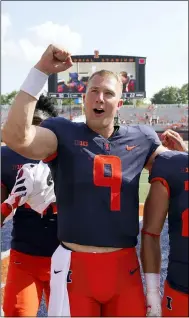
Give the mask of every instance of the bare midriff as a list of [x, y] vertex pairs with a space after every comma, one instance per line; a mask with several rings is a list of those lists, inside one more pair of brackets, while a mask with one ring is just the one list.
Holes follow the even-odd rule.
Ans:
[[106, 247], [87, 246], [83, 245], [76, 244], [74, 243], [62, 242], [66, 247], [73, 251], [78, 252], [95, 253], [107, 253], [117, 251], [122, 249], [123, 248]]

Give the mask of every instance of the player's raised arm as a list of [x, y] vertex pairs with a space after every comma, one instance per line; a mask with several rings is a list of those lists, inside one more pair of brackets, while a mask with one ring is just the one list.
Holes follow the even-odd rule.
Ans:
[[52, 73], [57, 73], [65, 70], [72, 66], [72, 62], [70, 54], [66, 51], [58, 48], [50, 44], [40, 59], [40, 60], [30, 72], [23, 84], [10, 109], [7, 120], [2, 130], [2, 137], [4, 141], [10, 148], [26, 157], [37, 160], [46, 158], [55, 152], [57, 148], [57, 137], [52, 131], [46, 128], [33, 126], [32, 123], [36, 103], [48, 79], [48, 76]]

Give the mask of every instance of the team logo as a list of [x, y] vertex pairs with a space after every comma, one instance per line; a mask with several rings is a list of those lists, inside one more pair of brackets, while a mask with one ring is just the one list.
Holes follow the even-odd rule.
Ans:
[[67, 276], [67, 283], [72, 283], [71, 274], [72, 276], [72, 271], [70, 269]]
[[61, 270], [57, 270], [59, 271], [54, 270], [54, 274], [58, 274], [59, 273], [63, 271]]
[[130, 275], [132, 275], [140, 269], [140, 266], [136, 267], [135, 269], [131, 270], [130, 271]]
[[75, 146], [87, 147], [88, 145], [88, 141], [79, 140], [75, 140], [74, 143]]
[[137, 147], [137, 145], [131, 146], [126, 145], [126, 150], [129, 151], [130, 151]]
[[174, 300], [170, 297], [168, 296], [166, 297], [167, 299], [167, 305], [166, 305], [169, 310], [172, 310], [172, 300]]

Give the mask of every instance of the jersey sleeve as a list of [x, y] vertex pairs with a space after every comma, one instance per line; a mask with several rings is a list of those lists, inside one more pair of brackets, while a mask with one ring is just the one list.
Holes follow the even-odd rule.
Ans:
[[54, 118], [49, 118], [43, 121], [40, 125], [40, 126], [48, 129], [54, 132], [58, 139], [56, 127], [56, 118], [52, 117]]
[[152, 182], [160, 181], [166, 188], [168, 192], [169, 197], [170, 196], [170, 192], [172, 185], [174, 176], [172, 173], [174, 167], [172, 167], [172, 163], [169, 159], [164, 156], [164, 154], [160, 154], [155, 158], [149, 177], [149, 183], [154, 183]]
[[141, 131], [145, 136], [149, 142], [149, 151], [148, 151], [145, 164], [146, 164], [151, 156], [155, 151], [161, 144], [160, 140], [157, 134], [154, 129], [149, 126], [145, 125], [139, 127]]
[[[48, 129], [52, 131], [56, 136], [58, 141], [58, 145], [61, 143], [63, 143], [68, 129], [69, 123], [69, 121], [62, 117], [57, 117], [55, 118], [49, 118], [43, 121], [40, 126]], [[57, 152], [44, 159], [43, 162], [48, 163], [53, 161], [57, 156]]]

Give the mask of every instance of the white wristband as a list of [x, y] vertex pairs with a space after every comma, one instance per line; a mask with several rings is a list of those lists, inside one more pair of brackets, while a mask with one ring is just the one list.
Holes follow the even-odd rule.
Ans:
[[37, 99], [37, 101], [44, 90], [44, 87], [48, 79], [48, 75], [44, 73], [33, 67], [30, 71], [28, 75], [25, 80], [20, 89], [21, 90]]
[[145, 279], [147, 292], [150, 291], [160, 289], [160, 274], [152, 273], [145, 273], [144, 275]]

